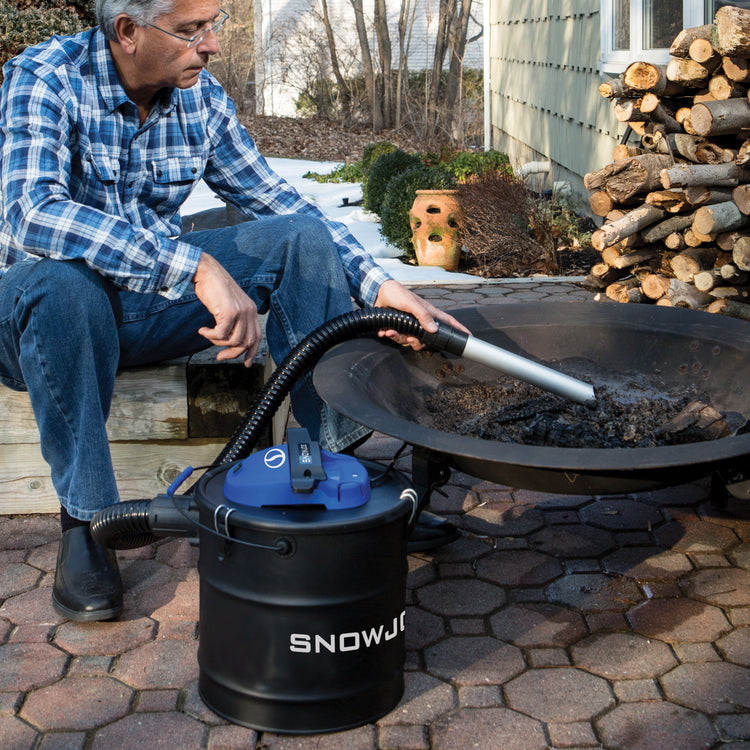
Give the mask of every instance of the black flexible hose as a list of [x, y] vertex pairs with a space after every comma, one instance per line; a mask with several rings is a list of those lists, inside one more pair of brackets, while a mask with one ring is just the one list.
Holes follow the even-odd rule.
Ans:
[[[412, 315], [386, 308], [369, 308], [341, 315], [320, 326], [297, 345], [271, 375], [226, 446], [212, 464], [210, 468], [232, 463], [248, 456], [285, 398], [299, 379], [311, 369], [331, 347], [346, 340], [365, 334], [390, 329], [422, 339], [436, 335], [427, 333]], [[114, 549], [129, 549], [145, 546], [165, 536], [190, 536], [196, 533], [195, 523], [191, 523], [185, 506], [174, 515], [164, 504], [163, 495], [153, 500], [124, 501], [99, 511], [91, 522], [91, 535], [98, 543]], [[177, 503], [179, 499], [170, 497], [167, 502]]]

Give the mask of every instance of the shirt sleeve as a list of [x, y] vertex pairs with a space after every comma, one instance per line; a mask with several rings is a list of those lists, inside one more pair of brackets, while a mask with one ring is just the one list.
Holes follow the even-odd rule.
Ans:
[[72, 200], [69, 182], [72, 164], [72, 152], [78, 136], [71, 124], [63, 91], [57, 92], [37, 75], [21, 66], [5, 67], [6, 78], [0, 97], [0, 124], [3, 148], [0, 154], [0, 192], [3, 198], [3, 233], [16, 249], [32, 255], [64, 260], [82, 260], [120, 288], [143, 293], [158, 293], [168, 298], [178, 298], [189, 288], [200, 258], [200, 250], [186, 243], [162, 235], [134, 224], [124, 218]]
[[214, 84], [211, 92], [212, 114], [211, 138], [213, 147], [204, 178], [207, 184], [225, 200], [260, 217], [271, 215], [300, 213], [320, 218], [328, 227], [340, 257], [354, 298], [363, 305], [374, 304], [380, 285], [390, 277], [365, 250], [343, 223], [330, 219], [314, 203], [300, 195], [293, 187], [274, 172], [260, 153], [244, 126], [239, 122], [233, 104], [218, 84]]

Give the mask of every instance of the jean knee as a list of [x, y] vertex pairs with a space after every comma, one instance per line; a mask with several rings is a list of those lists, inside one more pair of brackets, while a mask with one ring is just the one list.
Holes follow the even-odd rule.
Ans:
[[77, 335], [83, 327], [105, 335], [116, 335], [122, 319], [122, 308], [115, 286], [81, 261], [60, 261], [49, 259], [43, 259], [33, 264], [34, 268], [28, 273], [21, 286], [19, 299], [16, 308], [17, 321], [21, 330], [24, 326], [24, 319], [32, 315], [45, 326], [53, 327], [59, 337], [68, 334]]

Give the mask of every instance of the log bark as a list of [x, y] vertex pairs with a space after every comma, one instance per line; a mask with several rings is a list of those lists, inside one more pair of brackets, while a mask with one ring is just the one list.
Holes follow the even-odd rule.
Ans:
[[750, 57], [750, 11], [732, 6], [724, 6], [717, 11], [714, 17], [714, 28], [712, 34], [712, 45], [724, 56]]
[[746, 98], [738, 98], [721, 101], [712, 101], [696, 104], [691, 108], [690, 121], [693, 132], [698, 135], [714, 137], [727, 134], [735, 134], [744, 128], [750, 127], [750, 104]]
[[642, 297], [639, 280], [633, 276], [622, 281], [615, 282], [607, 286], [605, 293], [608, 298], [620, 303], [640, 302]]
[[713, 24], [707, 24], [694, 27], [686, 28], [681, 30], [674, 39], [669, 49], [670, 56], [684, 58], [689, 57], [689, 53], [690, 45], [697, 39], [703, 39], [711, 41], [713, 32]]
[[673, 306], [690, 309], [699, 309], [706, 306], [712, 302], [712, 298], [707, 294], [699, 291], [693, 284], [684, 282], [676, 278], [669, 279], [669, 288], [667, 295]]
[[719, 299], [710, 303], [705, 309], [711, 313], [717, 313], [744, 320], [750, 320], [750, 304], [742, 302], [738, 302], [728, 299]]
[[640, 100], [627, 97], [619, 97], [614, 101], [613, 112], [616, 119], [620, 122], [626, 122], [630, 123], [641, 122], [646, 122], [651, 119], [650, 114], [641, 112], [640, 107]]
[[601, 252], [606, 247], [613, 245], [622, 239], [638, 232], [642, 229], [658, 221], [665, 216], [665, 211], [653, 206], [645, 205], [629, 212], [621, 218], [611, 223], [606, 224], [592, 234], [592, 246]]
[[728, 188], [724, 189], [718, 188], [711, 188], [710, 186], [701, 185], [687, 187], [684, 192], [687, 201], [693, 208], [697, 208], [703, 205], [715, 204], [732, 200], [732, 190]]
[[701, 207], [694, 213], [693, 230], [699, 234], [707, 235], [736, 230], [748, 224], [748, 218], [741, 211], [734, 200]]
[[602, 97], [611, 99], [617, 96], [622, 96], [626, 94], [626, 89], [621, 79], [617, 78], [614, 78], [601, 83], [598, 88], [599, 92]]
[[[640, 156], [630, 158], [612, 164], [598, 187], [602, 187], [615, 202], [624, 202], [638, 194], [648, 192], [661, 186], [661, 170], [671, 165], [672, 159], [665, 155], [647, 153]], [[586, 185], [588, 190], [595, 189]]]
[[665, 238], [671, 234], [683, 230], [692, 225], [694, 217], [692, 213], [684, 215], [673, 216], [657, 223], [645, 229], [641, 233], [642, 239], [647, 243], [657, 242]]
[[677, 187], [686, 187], [702, 185], [707, 186], [735, 187], [741, 180], [750, 181], [750, 171], [743, 169], [732, 162], [717, 164], [679, 164], [672, 167], [663, 169], [661, 173], [661, 185], [666, 189]]
[[613, 246], [602, 249], [602, 258], [607, 265], [620, 270], [625, 269], [629, 269], [647, 262], [653, 258], [658, 254], [657, 248], [651, 247], [640, 248], [627, 252], [623, 252], [622, 249], [616, 246]]

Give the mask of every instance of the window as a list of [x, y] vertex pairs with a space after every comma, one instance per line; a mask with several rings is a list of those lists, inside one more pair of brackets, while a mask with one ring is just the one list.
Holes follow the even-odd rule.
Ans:
[[600, 71], [615, 75], [621, 72], [632, 62], [637, 60], [665, 64], [670, 60], [668, 50], [672, 41], [682, 29], [709, 23], [718, 7], [728, 4], [750, 8], [750, 0], [732, 0], [728, 3], [721, 0], [601, 0], [601, 52]]

